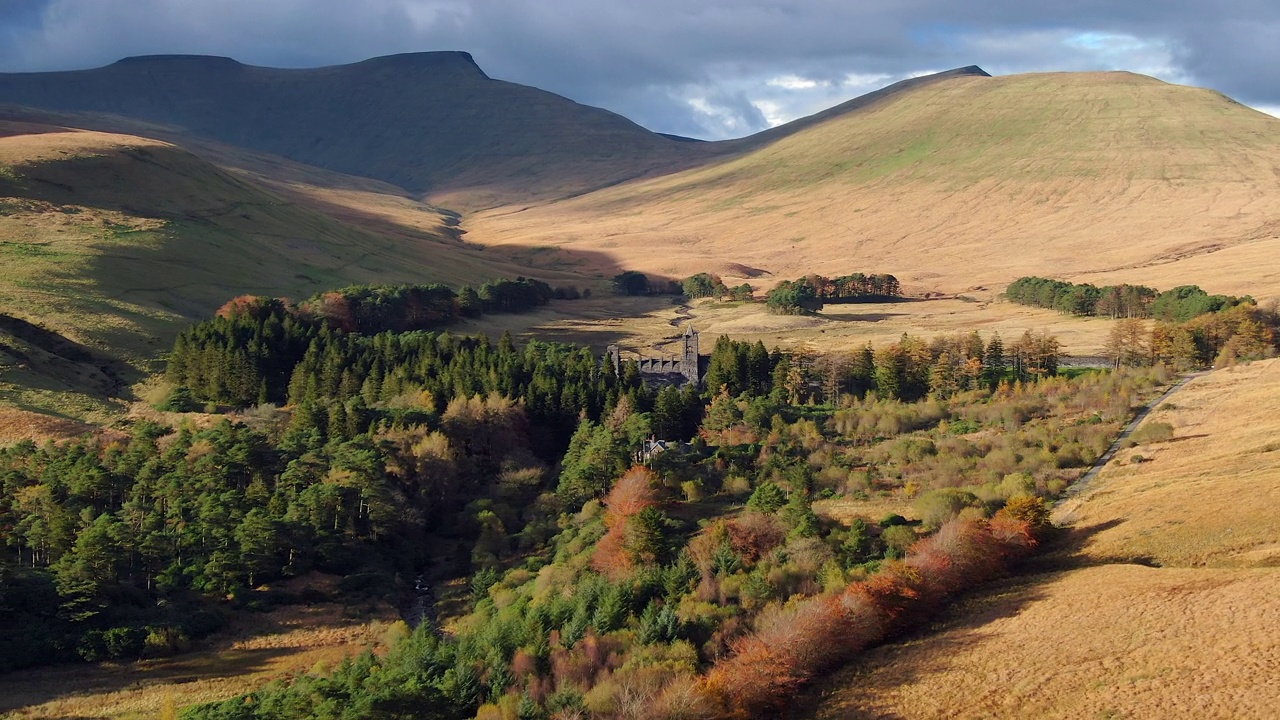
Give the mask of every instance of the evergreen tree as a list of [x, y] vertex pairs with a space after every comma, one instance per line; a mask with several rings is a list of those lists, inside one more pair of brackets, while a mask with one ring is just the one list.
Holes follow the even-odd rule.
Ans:
[[684, 425], [685, 407], [679, 391], [671, 386], [664, 386], [659, 392], [651, 415], [650, 422], [654, 434], [661, 439], [674, 440], [682, 440], [687, 437], [684, 433]]
[[255, 586], [259, 578], [279, 571], [281, 548], [278, 530], [263, 508], [255, 507], [247, 512], [234, 534], [240, 553], [240, 562], [248, 576], [248, 582], [251, 587]]
[[994, 389], [1005, 376], [1007, 369], [1007, 360], [1003, 344], [999, 333], [994, 333], [986, 348], [983, 357], [983, 381], [990, 387]]
[[624, 548], [633, 562], [642, 565], [650, 565], [662, 562], [667, 555], [668, 541], [666, 535], [670, 522], [664, 513], [652, 506], [648, 506], [627, 520], [624, 535]]
[[765, 481], [754, 490], [747, 503], [747, 507], [756, 511], [768, 513], [773, 512], [784, 506], [788, 501], [786, 493], [773, 482]]
[[772, 367], [768, 352], [762, 341], [758, 341], [748, 350], [747, 363], [748, 381], [746, 391], [753, 395], [765, 395], [770, 392], [772, 384]]

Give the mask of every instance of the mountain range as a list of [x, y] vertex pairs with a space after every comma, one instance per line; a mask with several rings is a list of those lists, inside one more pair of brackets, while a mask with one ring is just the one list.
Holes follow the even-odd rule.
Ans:
[[[953, 76], [984, 73], [975, 67], [912, 80], [744, 140], [716, 143], [697, 142], [651, 132], [612, 112], [582, 105], [552, 93], [488, 77], [466, 52], [425, 52], [376, 58], [349, 65], [299, 70], [252, 67], [228, 58], [199, 56], [152, 56], [127, 58], [103, 68], [53, 73], [0, 74], [0, 103], [99, 116], [78, 121], [99, 130], [124, 128], [174, 140], [189, 135], [279, 156], [324, 169], [386, 181], [413, 193], [464, 208], [577, 194], [634, 178], [682, 168], [768, 142], [891, 93]], [[149, 123], [152, 127], [112, 124], [122, 118]]]
[[[1280, 122], [1210, 90], [1184, 87], [1129, 73], [1055, 73], [994, 77], [973, 66], [908, 80], [750, 137], [710, 143], [653, 133], [625, 118], [542, 90], [490, 78], [463, 51], [394, 55], [325, 69], [272, 69], [204, 55], [136, 57], [91, 70], [0, 75], [0, 254], [6, 262], [0, 297], [10, 314], [142, 367], [167, 345], [178, 328], [241, 293], [302, 296], [353, 282], [474, 282], [528, 273], [558, 283], [605, 289], [607, 278], [627, 268], [673, 279], [708, 270], [762, 288], [781, 278], [859, 270], [894, 273], [910, 294], [962, 294], [986, 301], [1021, 274], [1051, 275], [1080, 282], [1131, 282], [1166, 287], [1195, 283], [1215, 292], [1280, 297], [1280, 277], [1270, 261], [1280, 249]], [[39, 349], [9, 337], [19, 356]]]

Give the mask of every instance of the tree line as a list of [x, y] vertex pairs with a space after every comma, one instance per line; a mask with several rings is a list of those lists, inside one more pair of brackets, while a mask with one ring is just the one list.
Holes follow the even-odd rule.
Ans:
[[456, 290], [444, 284], [358, 285], [318, 294], [294, 306], [286, 300], [259, 296], [240, 296], [226, 303], [216, 314], [222, 316], [237, 314], [268, 315], [283, 307], [303, 319], [319, 319], [338, 329], [365, 334], [437, 329], [467, 318], [472, 318], [487, 314], [518, 313], [546, 305], [553, 299], [577, 299], [584, 294], [574, 287], [554, 287], [540, 280], [519, 277], [489, 281], [477, 286], [462, 286]]
[[812, 354], [804, 351], [767, 353], [761, 343], [753, 345], [722, 337], [715, 346], [705, 380], [708, 393], [726, 392], [729, 396], [759, 396], [777, 392], [782, 401], [793, 404], [816, 402], [836, 403], [844, 396], [860, 398], [874, 392], [878, 397], [912, 402], [929, 396], [948, 397], [960, 392], [995, 388], [1004, 382], [1029, 382], [1057, 375], [1062, 349], [1056, 337], [1044, 331], [1027, 331], [1007, 346], [997, 332], [987, 341], [975, 330], [967, 334], [939, 336], [927, 341], [904, 334], [898, 341], [875, 348], [869, 343], [858, 351]]
[[684, 296], [692, 299], [703, 298], [723, 298], [733, 301], [741, 301], [753, 299], [753, 290], [749, 283], [743, 283], [732, 288], [727, 287], [721, 277], [715, 274], [703, 272], [688, 277], [680, 281]]
[[1220, 311], [1198, 315], [1184, 322], [1145, 321], [1137, 318], [1119, 320], [1111, 329], [1104, 351], [1116, 366], [1147, 366], [1165, 364], [1180, 370], [1226, 366], [1239, 361], [1272, 357], [1278, 349], [1277, 339], [1280, 335], [1280, 315], [1274, 308], [1263, 309], [1251, 304], [1240, 304]]
[[1242, 304], [1255, 304], [1252, 298], [1209, 294], [1196, 285], [1180, 286], [1164, 292], [1145, 286], [1125, 284], [1099, 287], [1089, 284], [1078, 284], [1047, 278], [1031, 276], [1020, 278], [1009, 285], [1005, 293], [1006, 297], [1016, 303], [1055, 310], [1063, 314], [1117, 318], [1154, 318], [1167, 322], [1185, 322], [1197, 316], [1220, 311]]
[[798, 280], [781, 282], [766, 294], [766, 303], [769, 310], [777, 314], [801, 314], [821, 310], [824, 303], [863, 302], [894, 299], [901, 296], [901, 287], [897, 278], [889, 274], [875, 274], [854, 273], [832, 279], [817, 275], [809, 275]]

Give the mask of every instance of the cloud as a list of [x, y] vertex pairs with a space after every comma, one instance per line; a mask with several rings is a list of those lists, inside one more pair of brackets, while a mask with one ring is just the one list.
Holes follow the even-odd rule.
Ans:
[[766, 83], [767, 86], [782, 88], [788, 90], [804, 90], [816, 88], [819, 83], [818, 81], [800, 77], [795, 75], [784, 75], [770, 79]]
[[932, 70], [977, 64], [994, 73], [1058, 70], [1126, 69], [1177, 82], [1208, 85], [1254, 105], [1280, 106], [1280, 4], [1264, 0], [1224, 0], [1214, 3], [1168, 0], [1158, 3], [1119, 3], [1109, 0], [1045, 3], [1005, 0], [965, 4], [936, 0], [653, 0], [643, 3], [612, 0], [361, 0], [33, 0], [0, 3], [0, 70], [21, 71], [92, 67], [134, 54], [193, 53], [226, 55], [254, 64], [295, 67], [343, 63], [396, 52], [467, 49], [491, 76], [541, 87], [585, 103], [610, 108], [656, 130], [709, 137], [732, 136], [814, 112], [893, 81]]

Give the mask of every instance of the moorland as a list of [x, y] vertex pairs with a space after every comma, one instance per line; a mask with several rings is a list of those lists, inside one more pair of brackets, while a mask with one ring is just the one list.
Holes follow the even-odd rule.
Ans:
[[[613, 113], [487, 76], [466, 53], [419, 53], [313, 70], [277, 70], [195, 55], [131, 58], [94, 70], [0, 76], [0, 538], [0, 710], [21, 717], [756, 717], [792, 708], [814, 716], [1163, 716], [1188, 712], [1263, 717], [1276, 700], [1269, 687], [1276, 537], [1270, 410], [1280, 291], [1274, 267], [1280, 122], [1216, 93], [1126, 73], [1060, 73], [991, 77], [975, 66], [913, 79], [750, 137], [712, 143], [655, 134]], [[638, 358], [674, 355], [690, 326], [702, 337], [698, 385], [642, 374]], [[601, 355], [613, 343], [626, 350], [616, 367]]]

